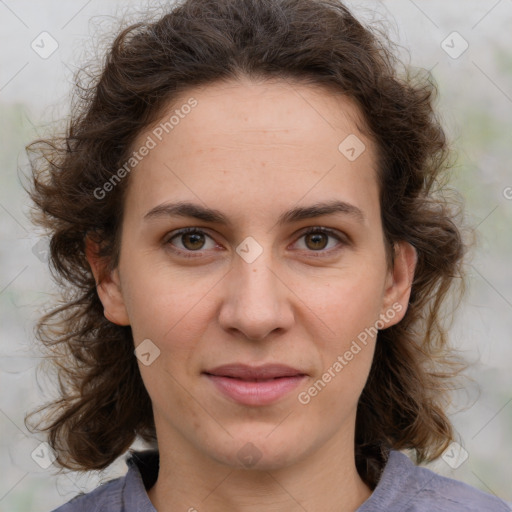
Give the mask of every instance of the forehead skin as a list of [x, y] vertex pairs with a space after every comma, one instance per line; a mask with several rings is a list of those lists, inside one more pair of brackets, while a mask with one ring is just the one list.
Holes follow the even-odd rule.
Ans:
[[[131, 172], [125, 207], [125, 221], [144, 230], [143, 216], [149, 209], [163, 202], [183, 199], [221, 210], [235, 221], [233, 234], [239, 237], [257, 225], [270, 229], [281, 212], [293, 206], [309, 205], [319, 201], [338, 199], [354, 204], [364, 212], [367, 223], [380, 225], [380, 217], [375, 150], [374, 143], [356, 128], [362, 124], [360, 111], [351, 99], [341, 95], [335, 95], [323, 88], [280, 81], [254, 82], [245, 78], [238, 82], [217, 83], [191, 89], [174, 102], [155, 124], [140, 134], [133, 146], [133, 150], [140, 148], [150, 136], [157, 145]], [[158, 140], [153, 131], [192, 97], [198, 104], [174, 126]], [[356, 135], [367, 147], [356, 160], [350, 161], [337, 149], [341, 142], [349, 135]]]

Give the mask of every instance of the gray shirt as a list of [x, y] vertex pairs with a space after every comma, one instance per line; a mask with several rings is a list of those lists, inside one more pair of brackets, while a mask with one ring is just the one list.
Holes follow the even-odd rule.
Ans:
[[[370, 497], [358, 508], [358, 512], [511, 512], [511, 508], [500, 499], [461, 482], [441, 476], [427, 469], [414, 465], [406, 455], [397, 451], [392, 451], [377, 486]], [[157, 480], [159, 458], [158, 451], [145, 451], [132, 451], [127, 459], [128, 471], [126, 475], [106, 482], [87, 494], [79, 495], [52, 512], [157, 512], [147, 495], [146, 489], [150, 489]], [[343, 505], [340, 505], [340, 512], [343, 512]]]

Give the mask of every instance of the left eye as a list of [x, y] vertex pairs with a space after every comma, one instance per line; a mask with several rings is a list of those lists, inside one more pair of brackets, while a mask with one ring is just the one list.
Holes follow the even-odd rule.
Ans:
[[[197, 228], [185, 228], [175, 233], [174, 235], [167, 239], [166, 244], [176, 247], [172, 241], [176, 239], [180, 240], [182, 247], [178, 246], [176, 252], [185, 253], [185, 256], [193, 256], [189, 253], [215, 248], [215, 242], [212, 237], [207, 234], [203, 231]], [[324, 228], [318, 227], [310, 228], [299, 237], [299, 240], [304, 239], [305, 250], [309, 250], [312, 252], [329, 252], [333, 249], [327, 249], [329, 238], [337, 240], [340, 243], [337, 245], [345, 245], [346, 241], [334, 231]], [[211, 247], [204, 247], [207, 238], [211, 240]]]
[[314, 251], [321, 251], [325, 249], [328, 244], [328, 238], [334, 238], [339, 242], [343, 242], [340, 236], [339, 236], [334, 232], [330, 230], [323, 228], [314, 228], [309, 230], [301, 235], [300, 239], [304, 238], [305, 240], [306, 249], [310, 249]]

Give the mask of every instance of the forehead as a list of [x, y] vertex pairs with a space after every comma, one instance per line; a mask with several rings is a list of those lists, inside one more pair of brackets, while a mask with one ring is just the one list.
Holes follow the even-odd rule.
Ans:
[[[255, 82], [247, 77], [234, 81], [219, 82], [191, 89], [178, 97], [167, 108], [162, 110], [160, 118], [153, 126], [151, 130], [160, 133], [162, 138], [172, 134], [176, 146], [183, 142], [189, 143], [194, 140], [195, 150], [199, 150], [201, 146], [215, 147], [215, 142], [226, 142], [226, 136], [231, 137], [234, 142], [248, 143], [251, 133], [255, 138], [254, 142], [269, 142], [273, 135], [279, 135], [280, 141], [287, 140], [305, 145], [311, 145], [328, 136], [324, 145], [331, 144], [337, 149], [340, 135], [361, 134], [361, 128], [364, 124], [361, 112], [353, 100], [340, 93], [336, 94], [331, 90], [324, 87], [285, 80], [270, 80]], [[269, 137], [265, 140], [257, 138], [265, 134]], [[196, 104], [192, 110], [187, 106], [192, 103]], [[169, 120], [172, 126], [166, 125]]]
[[365, 194], [376, 195], [376, 166], [373, 143], [358, 128], [363, 125], [361, 113], [353, 101], [323, 88], [285, 81], [254, 82], [247, 79], [193, 88], [182, 94], [163, 110], [159, 120], [140, 134], [134, 147], [138, 148], [151, 138], [153, 147], [142, 160], [130, 177], [129, 196], [138, 198], [130, 204], [146, 210], [160, 202], [186, 197], [206, 202], [229, 199], [231, 205], [246, 195], [266, 205], [269, 197], [274, 197], [274, 202], [298, 201], [308, 193], [310, 201], [324, 200], [326, 192], [339, 193], [360, 201]]

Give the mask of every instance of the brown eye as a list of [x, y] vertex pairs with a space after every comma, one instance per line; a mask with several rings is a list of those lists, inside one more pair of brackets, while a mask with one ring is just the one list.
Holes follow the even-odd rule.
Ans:
[[[307, 230], [299, 239], [302, 241], [303, 247], [299, 248], [311, 253], [317, 252], [319, 256], [325, 254], [326, 256], [332, 254], [333, 251], [336, 251], [349, 244], [347, 237], [343, 233], [339, 233], [329, 229], [321, 227], [314, 227]], [[331, 240], [339, 242], [328, 248], [327, 247]]]
[[[186, 256], [191, 255], [189, 254], [203, 250], [210, 249], [215, 247], [215, 243], [212, 238], [201, 230], [194, 228], [186, 228], [181, 230], [180, 230], [170, 237], [163, 243], [172, 247], [173, 250]], [[208, 239], [211, 240], [209, 248], [208, 245]], [[198, 257], [201, 254], [197, 254]]]
[[190, 250], [196, 250], [201, 249], [204, 244], [204, 235], [200, 233], [186, 233], [181, 235], [181, 240], [184, 246], [185, 247]]
[[316, 232], [305, 235], [306, 244], [310, 249], [315, 250], [322, 250], [327, 246], [329, 237], [324, 233]]

